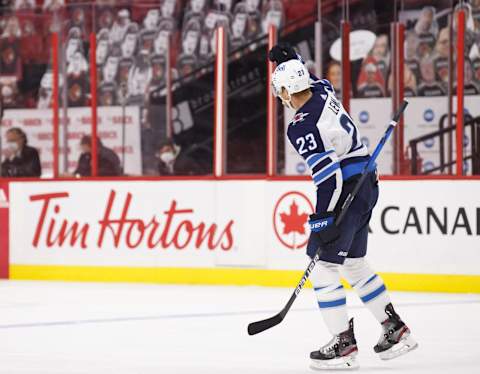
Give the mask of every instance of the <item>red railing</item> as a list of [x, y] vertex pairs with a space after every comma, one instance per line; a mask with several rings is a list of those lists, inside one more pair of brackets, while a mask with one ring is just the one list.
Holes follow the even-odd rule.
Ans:
[[90, 56], [90, 77], [91, 99], [91, 153], [92, 155], [91, 160], [91, 164], [92, 176], [95, 177], [98, 175], [98, 144], [97, 140], [98, 134], [97, 101], [97, 76], [96, 53], [96, 35], [93, 31], [90, 35], [90, 47], [91, 51]]
[[51, 40], [52, 47], [53, 79], [53, 88], [52, 92], [53, 98], [52, 108], [53, 114], [53, 174], [54, 178], [59, 177], [59, 108], [59, 75], [60, 77], [59, 68], [59, 37], [58, 32], [53, 32]]
[[456, 175], [459, 176], [463, 175], [463, 136], [464, 114], [464, 71], [465, 57], [464, 53], [465, 41], [465, 14], [463, 9], [460, 9], [457, 14], [457, 116], [456, 120], [457, 124], [456, 137]]
[[[274, 63], [267, 61], [267, 135], [267, 175], [270, 177], [277, 174], [277, 125], [278, 127], [277, 118], [277, 101], [272, 92], [272, 88], [271, 77], [274, 71], [275, 67]], [[268, 36], [268, 52], [277, 42], [277, 30], [274, 25], [270, 25]]]

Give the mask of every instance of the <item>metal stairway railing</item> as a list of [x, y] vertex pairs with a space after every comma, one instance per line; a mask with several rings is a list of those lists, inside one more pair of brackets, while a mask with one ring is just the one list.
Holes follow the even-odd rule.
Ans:
[[[452, 159], [452, 148], [451, 143], [454, 138], [456, 129], [456, 125], [448, 127], [443, 127], [444, 122], [448, 117], [448, 115], [443, 115], [439, 124], [439, 130], [424, 135], [409, 141], [412, 154], [411, 171], [411, 175], [427, 175], [439, 171], [443, 173], [448, 169], [448, 174], [452, 174], [452, 168], [455, 164], [456, 160]], [[480, 174], [480, 116], [475, 118], [471, 118], [464, 123], [464, 132], [470, 131], [471, 141], [471, 153], [468, 155], [464, 155], [464, 161], [472, 160], [472, 174], [476, 175]], [[418, 150], [418, 144], [437, 137], [439, 138], [440, 150], [440, 165], [436, 167], [425, 170], [418, 170], [418, 161], [420, 157]], [[445, 136], [449, 144], [447, 157], [445, 157]]]

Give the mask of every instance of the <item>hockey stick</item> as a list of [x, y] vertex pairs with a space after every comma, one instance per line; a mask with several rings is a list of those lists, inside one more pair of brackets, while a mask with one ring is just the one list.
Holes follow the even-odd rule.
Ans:
[[[354, 188], [352, 192], [347, 197], [335, 222], [338, 226], [343, 220], [347, 211], [368, 175], [368, 171], [374, 163], [383, 147], [393, 131], [406, 108], [409, 103], [405, 100], [404, 100], [390, 122], [388, 127], [383, 136], [377, 145]], [[253, 335], [257, 334], [277, 325], [282, 322], [300, 292], [304, 286], [309, 276], [316, 264], [320, 259], [321, 249], [318, 249], [314, 257], [310, 262], [300, 281], [294, 291], [284, 308], [276, 315], [267, 319], [251, 323], [248, 326], [248, 334]]]

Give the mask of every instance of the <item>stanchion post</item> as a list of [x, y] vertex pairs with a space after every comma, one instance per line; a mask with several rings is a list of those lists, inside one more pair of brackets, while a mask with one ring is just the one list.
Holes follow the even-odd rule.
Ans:
[[350, 24], [348, 20], [343, 20], [341, 24], [341, 33], [342, 57], [341, 61], [342, 69], [342, 101], [343, 105], [348, 113], [350, 109], [350, 101], [351, 79], [350, 54], [349, 55], [350, 45]]
[[95, 178], [98, 174], [98, 155], [97, 132], [97, 120], [98, 122], [97, 113], [97, 77], [96, 54], [96, 35], [93, 31], [90, 34], [90, 79], [91, 101], [91, 168], [92, 172], [91, 175]]
[[457, 14], [457, 96], [456, 141], [456, 175], [460, 177], [463, 173], [463, 137], [464, 115], [464, 60], [465, 30], [465, 13], [463, 9], [460, 9]]
[[[275, 67], [271, 61], [267, 61], [267, 175], [270, 177], [276, 175], [277, 159], [277, 103], [272, 91], [271, 77]], [[270, 25], [268, 35], [268, 48], [267, 53], [277, 42], [277, 29], [274, 25]]]
[[227, 60], [226, 31], [223, 26], [219, 26], [216, 30], [216, 56], [214, 80], [215, 79], [214, 85], [215, 89], [214, 96], [214, 164], [214, 177], [221, 177], [225, 175], [226, 169], [226, 136], [227, 102], [226, 88], [227, 78]]
[[52, 146], [53, 154], [53, 177], [57, 178], [59, 174], [59, 105], [59, 36], [58, 32], [53, 32], [51, 40], [52, 44], [52, 61], [53, 85], [52, 90], [53, 100], [52, 104], [53, 116], [53, 148]]

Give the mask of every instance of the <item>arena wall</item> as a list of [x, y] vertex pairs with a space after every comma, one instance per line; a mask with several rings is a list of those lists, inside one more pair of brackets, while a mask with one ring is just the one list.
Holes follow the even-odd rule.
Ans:
[[[5, 200], [0, 207], [0, 215], [9, 217], [0, 228], [0, 259], [5, 269], [0, 275], [5, 277], [7, 260], [10, 279], [141, 282], [291, 286], [295, 284], [306, 264], [305, 246], [308, 235], [306, 220], [313, 207], [315, 195], [310, 181], [304, 180], [267, 180], [259, 179], [221, 180], [212, 178], [201, 180], [164, 180], [26, 181], [5, 183], [0, 186]], [[384, 180], [380, 182], [381, 196], [372, 218], [368, 258], [391, 289], [450, 292], [480, 292], [480, 206], [476, 197], [480, 187], [480, 178], [462, 180]]]

